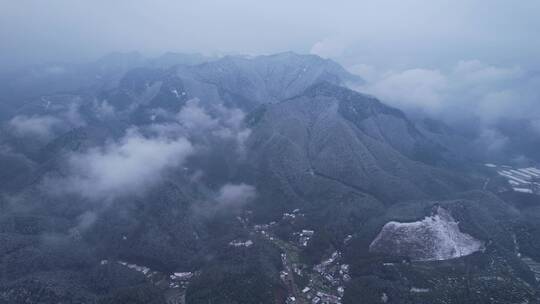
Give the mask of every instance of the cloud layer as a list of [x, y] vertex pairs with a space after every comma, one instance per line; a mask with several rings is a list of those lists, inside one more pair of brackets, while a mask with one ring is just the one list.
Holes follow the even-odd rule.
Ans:
[[426, 69], [418, 68], [399, 71], [392, 70], [384, 71], [365, 65], [361, 65], [351, 68], [356, 72], [363, 75], [368, 82], [358, 89], [381, 98], [384, 102], [405, 110], [415, 112], [420, 112], [449, 121], [472, 119], [479, 120], [480, 124], [488, 125], [497, 123], [501, 119], [518, 118], [532, 119], [540, 117], [540, 109], [536, 106], [540, 98], [540, 92], [536, 89], [540, 83], [540, 75], [528, 72], [518, 66], [498, 66], [488, 65], [477, 60], [460, 61], [447, 69]]
[[190, 142], [184, 138], [178, 138], [173, 140], [163, 137], [146, 137], [142, 135], [135, 129], [130, 129], [124, 137], [117, 142], [111, 142], [104, 147], [94, 148], [82, 153], [73, 153], [68, 160], [68, 177], [60, 179], [47, 180], [46, 185], [52, 189], [62, 189], [58, 192], [68, 192], [78, 194], [88, 199], [97, 200], [113, 199], [118, 197], [141, 194], [150, 187], [161, 181], [167, 169], [175, 168], [182, 164], [188, 156], [195, 152]]
[[237, 108], [228, 108], [222, 105], [210, 105], [208, 109], [202, 106], [201, 101], [195, 98], [188, 101], [175, 117], [177, 122], [186, 129], [186, 134], [191, 137], [199, 138], [203, 138], [207, 141], [211, 141], [215, 139], [226, 141], [231, 141], [237, 146], [237, 151], [242, 155], [244, 152], [244, 146], [245, 142], [251, 133], [251, 130], [244, 125], [244, 121], [246, 114], [241, 110]]
[[243, 183], [239, 184], [233, 184], [229, 183], [222, 186], [219, 191], [216, 200], [219, 203], [218, 208], [221, 209], [237, 209], [241, 207], [256, 197], [256, 191], [255, 187]]
[[11, 130], [14, 135], [18, 137], [36, 137], [43, 140], [48, 140], [52, 138], [54, 134], [54, 128], [62, 122], [58, 118], [51, 116], [47, 115], [43, 116], [33, 116], [19, 115], [14, 117], [8, 122], [8, 126]]
[[87, 124], [81, 116], [79, 112], [79, 103], [74, 99], [68, 106], [54, 113], [48, 114], [36, 115], [16, 115], [7, 122], [8, 131], [16, 137], [24, 137], [28, 139], [36, 139], [44, 141], [47, 141], [53, 138], [58, 132], [65, 131], [71, 128], [81, 126]]

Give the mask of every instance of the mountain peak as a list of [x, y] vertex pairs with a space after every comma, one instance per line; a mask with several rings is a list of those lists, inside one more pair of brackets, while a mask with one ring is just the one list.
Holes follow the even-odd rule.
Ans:
[[358, 92], [346, 87], [330, 82], [326, 80], [323, 80], [316, 83], [309, 87], [304, 91], [303, 95], [311, 97], [324, 96], [328, 96], [337, 97], [341, 99], [362, 98], [368, 98], [377, 101], [374, 97]]

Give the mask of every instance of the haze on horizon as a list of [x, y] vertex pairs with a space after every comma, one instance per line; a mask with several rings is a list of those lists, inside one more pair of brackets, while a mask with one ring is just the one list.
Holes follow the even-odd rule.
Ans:
[[498, 0], [491, 1], [407, 0], [360, 1], [348, 0], [336, 1], [308, 0], [292, 1], [205, 0], [193, 1], [150, 0], [128, 1], [76, 1], [62, 0], [40, 1], [31, 0], [13, 1], [1, 0], [0, 5], [0, 69], [38, 63], [91, 61], [108, 53], [137, 51], [148, 56], [157, 56], [166, 52], [202, 53], [207, 55], [242, 54], [257, 55], [288, 51], [313, 54], [332, 59], [366, 80], [366, 84], [357, 90], [375, 95], [387, 103], [412, 113], [422, 113], [456, 123], [464, 118], [489, 126], [504, 118], [526, 118], [540, 131], [540, 110], [535, 106], [539, 101], [540, 67], [540, 19], [536, 17], [540, 9], [540, 2], [532, 0], [513, 2]]
[[61, 0], [41, 1], [29, 0], [15, 1], [1, 0], [0, 5], [0, 35], [3, 46], [0, 50], [0, 61], [2, 66], [50, 61], [68, 61], [95, 58], [110, 52], [140, 51], [149, 54], [157, 54], [170, 51], [176, 52], [263, 54], [285, 51], [304, 53], [313, 52], [349, 65], [361, 63], [394, 68], [437, 67], [455, 63], [460, 60], [479, 60], [492, 64], [528, 66], [535, 69], [539, 67], [540, 40], [538, 36], [540, 3], [533, 0], [515, 2], [501, 1], [456, 1], [440, 0], [430, 1], [408, 0], [359, 1], [347, 0], [334, 2], [318, 0], [252, 2], [247, 0], [217, 1], [213, 0], [192, 1], [150, 0], [130, 1], [77, 1]]

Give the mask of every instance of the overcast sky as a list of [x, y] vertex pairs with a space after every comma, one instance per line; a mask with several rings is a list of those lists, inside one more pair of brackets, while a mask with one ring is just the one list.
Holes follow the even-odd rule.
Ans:
[[137, 50], [151, 54], [169, 51], [192, 51], [208, 53], [237, 53], [258, 54], [290, 50], [302, 53], [313, 52], [333, 58], [347, 65], [360, 63], [398, 68], [421, 67], [439, 67], [453, 64], [460, 60], [479, 60], [491, 64], [540, 66], [540, 17], [540, 0], [511, 1], [493, 0], [442, 1], [438, 0], [341, 0], [330, 1], [316, 0], [280, 0], [264, 1], [242, 0], [96, 0], [92, 1], [64, 0], [0, 0], [0, 65], [47, 60], [72, 60], [80, 58], [92, 58], [108, 52]]

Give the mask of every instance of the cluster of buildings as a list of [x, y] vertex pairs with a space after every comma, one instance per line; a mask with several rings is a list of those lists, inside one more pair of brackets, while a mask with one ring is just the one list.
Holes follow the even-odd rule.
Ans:
[[[290, 260], [287, 254], [288, 249], [284, 249], [285, 251], [281, 256], [283, 269], [280, 273], [280, 278], [285, 285], [289, 290], [289, 295], [285, 302], [288, 304], [303, 303], [320, 304], [340, 304], [345, 290], [344, 283], [350, 279], [349, 270], [349, 265], [339, 263], [341, 259], [341, 254], [336, 251], [326, 260], [312, 268], [300, 263], [299, 264]], [[306, 247], [311, 239], [316, 234], [314, 230], [303, 229], [300, 231], [293, 233], [294, 238], [290, 244], [297, 248]], [[268, 224], [256, 225], [253, 227], [255, 231], [260, 233], [272, 241], [275, 238], [268, 232], [278, 223], [272, 222]], [[286, 222], [293, 222], [299, 217], [304, 216], [298, 208], [294, 210], [283, 214], [281, 221]], [[295, 280], [294, 275], [309, 279], [307, 286], [300, 290]], [[353, 238], [349, 234], [343, 242], [347, 243]]]
[[292, 304], [296, 303], [296, 297], [292, 296], [289, 296], [286, 300], [286, 302], [284, 303], [288, 304]]
[[[349, 272], [349, 264], [340, 264], [341, 254], [336, 251], [330, 257], [314, 267], [314, 274], [310, 280], [310, 284], [301, 291], [309, 301], [310, 300], [312, 304], [340, 304], [345, 291], [344, 283], [351, 279]], [[316, 287], [315, 281], [326, 286], [325, 290], [333, 290], [330, 292], [324, 292], [319, 288]]]
[[312, 230], [301, 230], [303, 231], [293, 233], [296, 238], [297, 236], [297, 241], [299, 246], [306, 247], [308, 244], [309, 240], [313, 237], [314, 233], [314, 231]]
[[302, 290], [303, 296], [311, 302], [311, 304], [341, 304], [341, 299], [342, 295], [338, 296], [320, 291], [316, 291], [310, 287], [306, 287]]
[[294, 220], [296, 218], [296, 214], [292, 213], [284, 213], [282, 219], [285, 220]]
[[337, 251], [331, 255], [331, 257], [319, 264], [314, 267], [314, 270], [318, 273], [332, 286], [336, 287], [340, 287], [344, 282], [348, 282], [351, 278], [349, 272], [351, 267], [347, 264], [340, 264], [341, 254]]
[[254, 230], [258, 232], [260, 232], [264, 234], [263, 232], [265, 232], [269, 229], [277, 224], [275, 221], [273, 221], [268, 224], [258, 224], [253, 226]]
[[[306, 247], [307, 246], [309, 241], [312, 237], [314, 235], [314, 231], [312, 230], [307, 230], [305, 229], [299, 232], [296, 232], [293, 234], [296, 238], [297, 242], [297, 246], [298, 245], [302, 247]], [[300, 213], [300, 209], [295, 209], [291, 212], [283, 214], [282, 219], [284, 221], [293, 221], [298, 217], [302, 217], [305, 215], [302, 213]]]
[[253, 245], [253, 241], [251, 240], [242, 241], [236, 240], [234, 240], [229, 243], [229, 246], [236, 247], [249, 247]]
[[504, 165], [499, 166], [494, 164], [485, 164], [485, 166], [497, 170], [497, 173], [507, 179], [508, 183], [511, 185], [514, 191], [518, 192], [534, 194], [540, 194], [540, 170], [534, 167], [522, 168], [514, 168], [510, 166]]
[[341, 303], [341, 298], [337, 296], [325, 293], [318, 291], [320, 292], [316, 292], [314, 297], [312, 298], [311, 303], [314, 304], [337, 304]]
[[295, 209], [291, 212], [287, 212], [283, 214], [282, 219], [283, 220], [293, 220], [297, 218], [297, 217], [301, 217], [305, 215], [302, 213], [300, 213], [300, 209]]
[[185, 289], [194, 275], [194, 273], [190, 272], [176, 272], [169, 276], [170, 280], [169, 285], [170, 288], [181, 288]]
[[[115, 263], [141, 273], [152, 283], [160, 288], [172, 291], [169, 295], [173, 301], [168, 301], [172, 303], [180, 303], [183, 302], [177, 299], [182, 299], [188, 284], [195, 275], [193, 272], [176, 272], [168, 276], [165, 274], [158, 271], [153, 271], [148, 267], [129, 263], [122, 261], [116, 261]], [[104, 266], [114, 262], [107, 260], [101, 260], [100, 265]]]
[[[151, 271], [150, 268], [146, 267], [147, 266], [142, 266], [134, 264], [130, 264], [126, 262], [121, 261], [117, 261], [117, 263], [121, 265], [139, 272], [143, 273], [148, 278], [157, 273]], [[102, 262], [101, 260], [101, 265], [104, 265], [108, 263], [108, 261], [107, 260], [103, 260]]]

